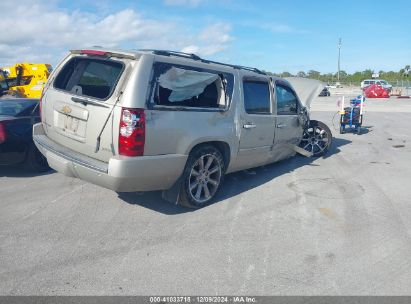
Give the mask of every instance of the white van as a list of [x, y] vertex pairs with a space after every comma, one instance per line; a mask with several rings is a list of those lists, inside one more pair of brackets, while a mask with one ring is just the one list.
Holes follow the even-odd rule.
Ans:
[[366, 79], [361, 82], [361, 89], [363, 89], [371, 85], [372, 85], [376, 84], [381, 86], [386, 90], [389, 92], [392, 90], [392, 85], [387, 82], [387, 81], [380, 79]]

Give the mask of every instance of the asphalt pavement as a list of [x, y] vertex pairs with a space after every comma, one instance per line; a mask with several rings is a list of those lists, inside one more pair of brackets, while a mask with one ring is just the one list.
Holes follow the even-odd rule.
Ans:
[[333, 147], [326, 157], [313, 159], [297, 156], [279, 163], [228, 175], [216, 203], [200, 210], [188, 210], [163, 201], [160, 192], [120, 194], [53, 172], [37, 176], [21, 166], [0, 167], [0, 295], [377, 295], [411, 295], [411, 100], [368, 100], [362, 134], [339, 134], [336, 102], [338, 96], [321, 98], [313, 104], [312, 118], [321, 120], [328, 124], [334, 133]]

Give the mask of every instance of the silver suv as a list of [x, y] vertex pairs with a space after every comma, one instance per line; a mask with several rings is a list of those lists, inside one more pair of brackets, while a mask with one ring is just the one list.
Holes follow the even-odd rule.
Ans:
[[[256, 69], [209, 61], [192, 54], [167, 51], [147, 50], [132, 52], [98, 49], [72, 50], [53, 72], [44, 89], [41, 101], [41, 122], [33, 127], [33, 138], [38, 148], [46, 157], [51, 167], [67, 176], [76, 177], [119, 192], [164, 190], [164, 197], [189, 207], [201, 207], [211, 202], [222, 183], [224, 174], [274, 162], [293, 156], [296, 152], [317, 156], [327, 152], [333, 136], [327, 126], [320, 122], [309, 120], [307, 108], [303, 106], [293, 87], [288, 80], [271, 77]], [[320, 83], [309, 96], [317, 96], [323, 87]], [[307, 91], [307, 84], [300, 85], [297, 79], [296, 84], [301, 87], [302, 94]]]

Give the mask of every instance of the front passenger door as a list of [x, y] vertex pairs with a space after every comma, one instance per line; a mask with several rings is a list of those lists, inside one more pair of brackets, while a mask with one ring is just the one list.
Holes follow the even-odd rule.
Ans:
[[303, 133], [303, 126], [300, 122], [298, 114], [301, 106], [297, 96], [293, 89], [285, 82], [277, 80], [274, 87], [275, 95], [276, 119], [274, 145], [273, 151], [274, 153], [274, 160], [278, 160], [292, 156], [295, 152], [292, 148], [293, 145], [298, 145]]

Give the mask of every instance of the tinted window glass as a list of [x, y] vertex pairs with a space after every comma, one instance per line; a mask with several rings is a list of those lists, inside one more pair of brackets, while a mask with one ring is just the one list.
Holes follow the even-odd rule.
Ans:
[[286, 86], [277, 83], [276, 88], [276, 96], [277, 110], [277, 114], [281, 115], [282, 114], [296, 114], [298, 109], [298, 100], [295, 94], [292, 89]]
[[40, 108], [39, 104], [36, 104], [32, 112], [31, 113], [32, 116], [40, 116]]
[[3, 74], [3, 73], [0, 69], [0, 91], [7, 90], [8, 90], [8, 85], [4, 75]]
[[54, 87], [60, 89], [71, 92], [74, 94], [88, 96], [100, 99], [107, 99], [111, 94], [114, 89], [123, 69], [123, 64], [117, 61], [82, 58], [77, 57], [70, 60], [58, 74], [54, 83]]
[[37, 104], [39, 100], [33, 100], [29, 99], [29, 100], [24, 99], [20, 100], [18, 99], [14, 99], [16, 100], [4, 100], [0, 101], [0, 115], [13, 116], [21, 116], [30, 115], [32, 111]]
[[252, 81], [243, 81], [244, 101], [244, 106], [247, 113], [254, 114], [267, 114], [271, 113], [270, 108], [270, 95], [269, 86], [268, 82]]

